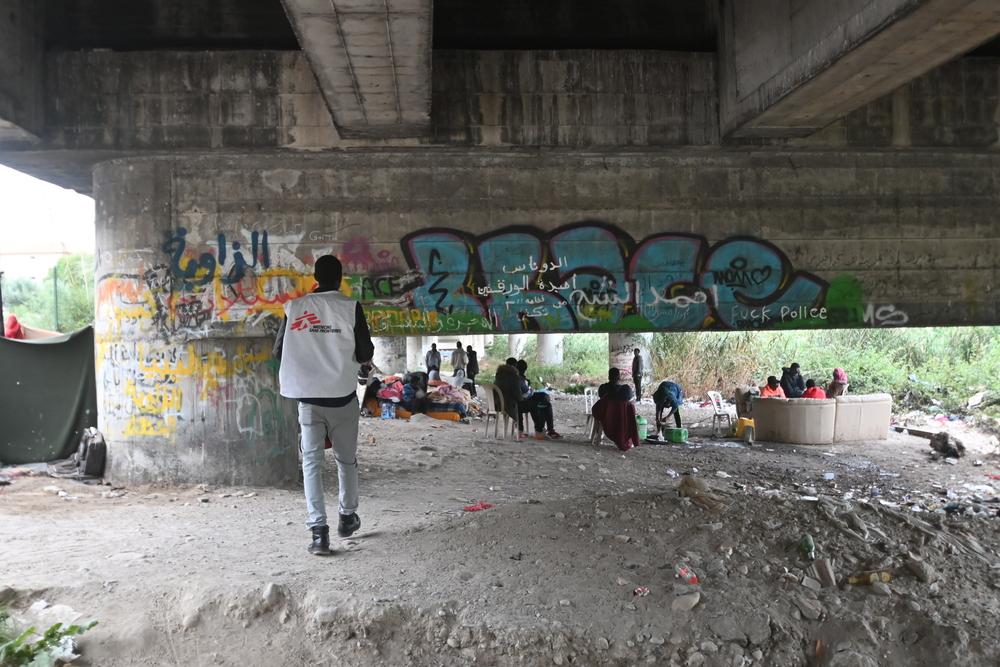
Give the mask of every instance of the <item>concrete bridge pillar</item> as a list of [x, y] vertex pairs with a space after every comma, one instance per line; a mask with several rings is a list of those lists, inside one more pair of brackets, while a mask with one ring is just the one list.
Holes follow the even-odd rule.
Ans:
[[548, 365], [558, 365], [563, 363], [563, 352], [564, 334], [555, 333], [553, 334], [537, 334], [537, 359], [539, 364]]
[[[260, 254], [261, 237], [235, 228], [220, 234], [211, 216], [189, 215], [181, 220], [171, 194], [170, 164], [166, 162], [138, 161], [129, 164], [103, 163], [93, 171], [96, 207], [95, 343], [99, 425], [109, 447], [109, 476], [117, 483], [165, 482], [199, 482], [238, 485], [285, 485], [297, 479], [297, 403], [279, 396], [278, 362], [271, 350], [283, 307], [275, 300], [264, 309], [263, 298], [248, 298], [261, 264], [249, 261], [250, 248], [256, 245]], [[289, 285], [290, 295], [305, 294], [312, 286], [311, 274]], [[245, 265], [234, 262], [236, 244], [245, 249]]]
[[530, 334], [520, 334], [510, 333], [508, 339], [508, 355], [519, 359], [523, 357], [529, 338]]
[[408, 336], [406, 339], [406, 365], [408, 371], [420, 371], [425, 370], [424, 363], [424, 336]]
[[652, 333], [611, 333], [608, 340], [609, 348], [609, 367], [617, 367], [621, 372], [623, 381], [632, 383], [632, 363], [635, 348], [640, 349], [640, 355], [643, 360], [644, 376], [646, 384], [648, 384], [652, 369], [652, 362], [650, 352], [650, 346], [652, 339]]
[[407, 338], [399, 336], [389, 336], [387, 337], [372, 337], [375, 347], [374, 362], [381, 370], [387, 373], [400, 374], [406, 370], [408, 354]]

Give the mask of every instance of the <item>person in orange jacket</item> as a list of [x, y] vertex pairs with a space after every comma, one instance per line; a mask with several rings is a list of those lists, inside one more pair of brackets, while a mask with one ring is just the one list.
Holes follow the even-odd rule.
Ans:
[[769, 376], [765, 385], [760, 388], [760, 398], [786, 398], [785, 393], [783, 390], [777, 377], [773, 376]]

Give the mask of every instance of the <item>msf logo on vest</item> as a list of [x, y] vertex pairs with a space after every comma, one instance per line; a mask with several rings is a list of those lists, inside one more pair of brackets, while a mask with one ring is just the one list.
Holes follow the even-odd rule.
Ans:
[[328, 325], [323, 324], [317, 315], [306, 310], [301, 316], [295, 318], [290, 327], [290, 331], [303, 331], [311, 333], [341, 333], [341, 329]]

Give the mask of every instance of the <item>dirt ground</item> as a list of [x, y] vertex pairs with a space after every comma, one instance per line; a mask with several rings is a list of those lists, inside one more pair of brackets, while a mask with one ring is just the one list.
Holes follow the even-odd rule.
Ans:
[[[99, 625], [81, 639], [82, 665], [637, 665], [964, 665], [1000, 665], [1000, 536], [997, 531], [1000, 464], [987, 437], [964, 433], [969, 453], [956, 464], [929, 460], [926, 440], [897, 434], [886, 441], [824, 447], [759, 443], [751, 448], [698, 431], [687, 445], [647, 445], [623, 454], [610, 445], [595, 449], [585, 441], [582, 399], [562, 396], [556, 400], [557, 427], [567, 438], [561, 441], [502, 442], [484, 437], [482, 424], [361, 420], [361, 531], [349, 540], [336, 540], [337, 555], [324, 559], [308, 555], [302, 491], [240, 488], [113, 488], [25, 476], [0, 489], [0, 593], [18, 617], [41, 625], [64, 619], [98, 619]], [[836, 584], [832, 586], [798, 548], [806, 533], [814, 538], [817, 558], [829, 561]], [[681, 497], [676, 488], [689, 474], [711, 486], [713, 497]], [[888, 584], [850, 585], [846, 577], [872, 569], [888, 572]], [[336, 480], [332, 457], [328, 457], [328, 502], [335, 508]], [[492, 509], [469, 513], [462, 508], [479, 500], [495, 504]], [[675, 576], [682, 564], [699, 577], [696, 585]], [[684, 415], [690, 424], [709, 413], [689, 406]], [[651, 419], [651, 402], [640, 408]]]

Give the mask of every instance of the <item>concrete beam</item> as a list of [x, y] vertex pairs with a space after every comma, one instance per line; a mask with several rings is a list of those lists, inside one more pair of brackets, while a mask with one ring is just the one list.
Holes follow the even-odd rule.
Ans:
[[344, 138], [392, 138], [425, 136], [430, 133], [432, 0], [283, 0], [286, 11], [303, 49], [307, 54], [340, 135]]
[[722, 134], [729, 137], [791, 137], [808, 135], [936, 67], [967, 52], [1000, 34], [1000, 4], [993, 0], [765, 0], [756, 1], [723, 0], [720, 24], [720, 118]]
[[0, 143], [7, 146], [30, 145], [38, 142], [38, 137], [44, 126], [42, 96], [44, 80], [43, 74], [44, 50], [43, 19], [43, 3], [32, 0], [0, 0]]

